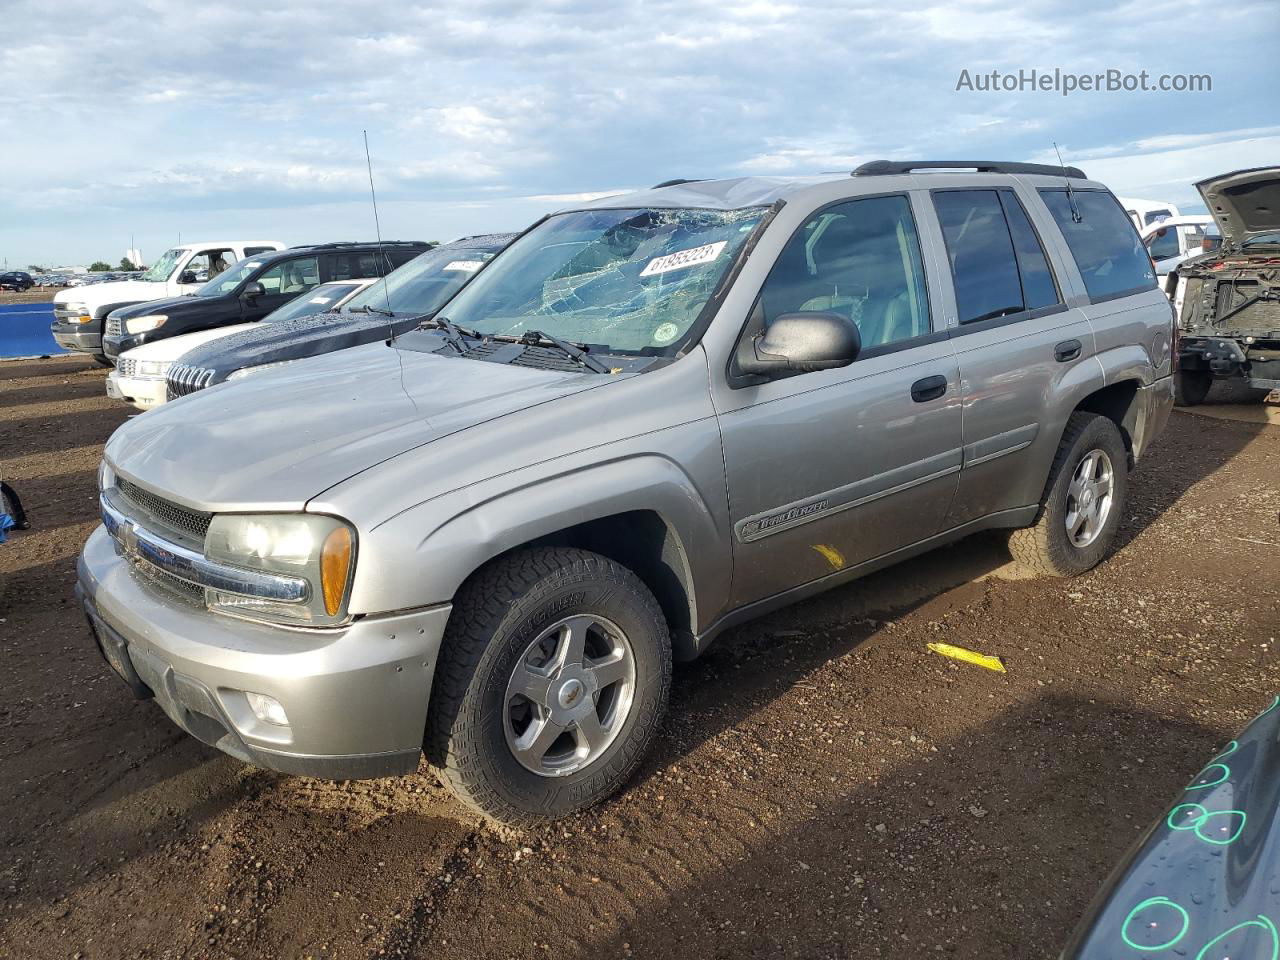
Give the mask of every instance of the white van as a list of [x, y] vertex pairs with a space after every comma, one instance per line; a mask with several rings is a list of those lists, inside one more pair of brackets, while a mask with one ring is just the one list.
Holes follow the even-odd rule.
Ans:
[[1130, 198], [1117, 197], [1120, 202], [1140, 233], [1148, 226], [1162, 219], [1179, 216], [1178, 208], [1171, 203]]

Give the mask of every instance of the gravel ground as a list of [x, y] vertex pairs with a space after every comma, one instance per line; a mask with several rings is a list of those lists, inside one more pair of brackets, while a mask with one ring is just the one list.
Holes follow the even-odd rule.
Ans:
[[[0, 957], [433, 957], [882, 957], [1051, 958], [1121, 853], [1213, 752], [1280, 688], [1275, 646], [1280, 620], [1280, 428], [1181, 413], [1135, 478], [1118, 554], [1076, 581], [1022, 580], [997, 538], [978, 537], [770, 616], [723, 636], [704, 659], [677, 672], [670, 716], [655, 752], [620, 797], [585, 815], [535, 833], [503, 833], [478, 822], [447, 796], [426, 766], [412, 777], [345, 784], [286, 777], [242, 766], [176, 731], [153, 704], [134, 702], [94, 651], [71, 594], [75, 554], [95, 522], [94, 473], [103, 440], [130, 412], [103, 396], [102, 371], [75, 359], [0, 365], [0, 473], [21, 492], [35, 525], [0, 548], [8, 595], [0, 610], [0, 808]], [[939, 639], [1004, 657], [1004, 676], [943, 659], [925, 650]]]

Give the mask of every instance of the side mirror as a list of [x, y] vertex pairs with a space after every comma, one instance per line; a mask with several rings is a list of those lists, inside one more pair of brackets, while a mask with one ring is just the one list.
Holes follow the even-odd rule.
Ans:
[[779, 378], [792, 375], [847, 366], [855, 360], [861, 348], [860, 333], [855, 323], [839, 314], [828, 312], [806, 312], [781, 314], [764, 332], [755, 336], [739, 354], [738, 366], [742, 373], [770, 378]]
[[262, 283], [255, 281], [251, 281], [245, 285], [240, 296], [245, 300], [252, 301], [266, 294], [266, 290]]
[[199, 282], [196, 273], [190, 270], [185, 270], [180, 273], [178, 280], [179, 284], [193, 284]]

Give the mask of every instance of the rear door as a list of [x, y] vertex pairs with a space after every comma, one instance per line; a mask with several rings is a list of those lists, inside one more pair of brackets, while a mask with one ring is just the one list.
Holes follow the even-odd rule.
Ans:
[[961, 431], [957, 365], [945, 331], [935, 322], [920, 235], [911, 199], [904, 193], [840, 201], [816, 211], [789, 239], [762, 287], [743, 337], [748, 338], [785, 312], [836, 311], [857, 322], [864, 346], [857, 360], [847, 367], [763, 382], [730, 379], [730, 389], [716, 395], [734, 535], [733, 605], [743, 605], [830, 575], [927, 538], [938, 531], [953, 496], [960, 464]]
[[1043, 449], [1057, 445], [1061, 428], [1055, 402], [1062, 382], [1095, 354], [1091, 326], [1081, 311], [1067, 307], [1061, 277], [1054, 267], [1028, 210], [1037, 208], [1033, 194], [1020, 195], [1012, 186], [931, 190], [934, 209], [940, 223], [954, 292], [957, 324], [951, 333], [963, 388], [963, 468], [947, 527], [955, 527], [994, 513], [1035, 503], [1040, 499], [1045, 477], [1039, 465]]

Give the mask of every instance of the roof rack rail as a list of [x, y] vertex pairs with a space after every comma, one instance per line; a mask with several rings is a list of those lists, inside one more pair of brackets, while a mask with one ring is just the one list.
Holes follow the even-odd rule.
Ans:
[[391, 247], [418, 246], [429, 247], [431, 243], [424, 241], [394, 241], [386, 240], [382, 241], [373, 240], [369, 241], [343, 241], [313, 244], [303, 244], [294, 246], [288, 249], [331, 249], [356, 246], [365, 246], [376, 247], [380, 245], [384, 247]]
[[659, 189], [672, 186], [698, 182], [704, 182], [705, 178], [678, 178], [664, 181], [654, 185], [651, 189]]
[[1070, 166], [997, 161], [901, 161], [875, 160], [863, 164], [851, 172], [853, 176], [878, 176], [910, 173], [916, 170], [968, 169], [986, 173], [1027, 174], [1087, 179], [1086, 174], [1078, 168]]

